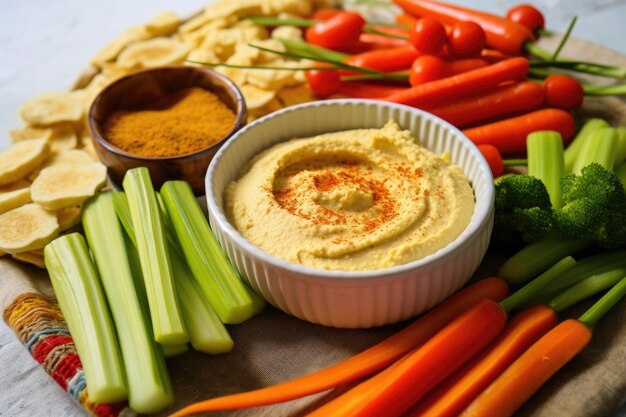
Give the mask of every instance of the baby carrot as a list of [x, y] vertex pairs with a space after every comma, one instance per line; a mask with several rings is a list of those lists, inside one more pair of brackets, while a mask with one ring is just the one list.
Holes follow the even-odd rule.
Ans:
[[417, 85], [397, 94], [390, 95], [385, 100], [417, 107], [432, 106], [476, 94], [494, 88], [503, 82], [523, 79], [527, 76], [529, 69], [528, 60], [519, 57], [506, 60], [490, 65], [445, 78]]
[[426, 107], [427, 110], [460, 128], [505, 116], [527, 112], [539, 109], [542, 105], [544, 100], [544, 91], [537, 83], [530, 81], [521, 82], [507, 85], [475, 95], [434, 107]]
[[496, 178], [502, 175], [504, 171], [504, 163], [502, 158], [498, 150], [492, 145], [484, 144], [486, 145], [479, 145], [478, 148], [481, 152], [487, 161], [489, 165], [492, 172], [493, 177]]
[[[377, 49], [350, 56], [344, 60], [344, 63], [356, 67], [363, 68], [367, 68], [383, 72], [393, 72], [407, 70], [411, 67], [412, 62], [418, 57], [418, 53], [412, 45], [408, 45], [385, 49]], [[342, 75], [353, 75], [358, 73], [351, 71], [347, 71]]]
[[469, 405], [461, 415], [463, 417], [509, 417], [540, 388], [549, 378], [581, 351], [590, 341], [592, 334], [590, 328], [614, 305], [626, 294], [626, 278], [623, 278], [584, 314], [578, 320], [570, 319], [559, 324], [535, 343]]
[[536, 131], [551, 130], [560, 133], [563, 139], [565, 145], [570, 142], [574, 135], [575, 131], [575, 125], [574, 118], [567, 112], [557, 109], [542, 109], [533, 112], [503, 120], [464, 130], [463, 133], [473, 141], [476, 145], [486, 144], [490, 144], [498, 148], [502, 155], [526, 153], [526, 139], [529, 134]]
[[342, 81], [340, 85], [338, 93], [352, 98], [361, 98], [378, 99], [386, 97], [391, 94], [405, 89], [405, 87], [392, 84], [379, 84], [371, 82], [359, 81]]
[[266, 405], [290, 400], [326, 390], [372, 374], [384, 368], [400, 358], [412, 349], [420, 345], [460, 314], [466, 311], [484, 299], [500, 300], [507, 296], [507, 285], [503, 280], [494, 277], [482, 280], [460, 291], [402, 330], [370, 348], [342, 362], [311, 374], [272, 386], [242, 393], [215, 398], [193, 404], [174, 413], [171, 417], [179, 417], [202, 412], [220, 410], [229, 410]]
[[509, 322], [500, 336], [485, 350], [448, 379], [433, 393], [426, 398], [407, 414], [406, 417], [455, 417], [491, 382], [529, 347], [549, 330], [557, 324], [557, 318], [554, 310], [545, 305], [537, 305], [523, 311], [517, 315]]

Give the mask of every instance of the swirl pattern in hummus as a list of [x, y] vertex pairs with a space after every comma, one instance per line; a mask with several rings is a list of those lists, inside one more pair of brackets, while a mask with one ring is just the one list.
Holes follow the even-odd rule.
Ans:
[[237, 180], [229, 185], [226, 192], [226, 211], [230, 221], [243, 236], [270, 254], [292, 262], [318, 268], [338, 270], [371, 270], [391, 267], [419, 259], [444, 247], [455, 239], [468, 225], [474, 209], [474, 195], [468, 180], [458, 166], [448, 164], [444, 159], [419, 146], [408, 131], [402, 131], [393, 120], [381, 129], [363, 129], [325, 134], [311, 138], [290, 140], [269, 148], [250, 161]]

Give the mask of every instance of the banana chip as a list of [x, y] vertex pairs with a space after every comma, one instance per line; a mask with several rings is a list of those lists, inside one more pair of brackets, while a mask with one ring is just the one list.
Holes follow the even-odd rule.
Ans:
[[80, 149], [88, 153], [94, 162], [98, 162], [99, 160], [95, 147], [93, 143], [93, 139], [88, 131], [86, 131], [81, 134], [79, 141], [80, 145]]
[[46, 169], [48, 167], [64, 165], [77, 165], [93, 163], [94, 161], [91, 156], [87, 151], [80, 149], [70, 149], [62, 152], [52, 157], [46, 165]]
[[116, 37], [91, 59], [91, 63], [98, 66], [102, 66], [103, 63], [116, 59], [122, 50], [132, 43], [148, 39], [152, 36], [151, 35], [147, 28], [142, 26], [135, 26], [129, 28]]
[[43, 254], [39, 254], [39, 251], [29, 251], [27, 252], [22, 252], [12, 255], [13, 258], [21, 262], [33, 265], [38, 267], [42, 269], [46, 269], [44, 258]]
[[166, 11], [160, 13], [156, 15], [146, 24], [146, 28], [151, 35], [156, 36], [168, 36], [175, 32], [181, 23], [180, 19], [176, 13], [172, 11]]
[[67, 150], [73, 149], [77, 147], [78, 141], [76, 133], [73, 126], [70, 124], [60, 124], [55, 126], [52, 130], [52, 134], [49, 141], [52, 154], [57, 154]]
[[27, 126], [22, 128], [9, 130], [10, 139], [12, 143], [20, 142], [20, 141], [32, 139], [49, 139], [52, 135], [52, 129], [46, 128], [40, 128], [29, 126]]
[[56, 210], [67, 207], [80, 204], [93, 195], [106, 184], [106, 167], [99, 163], [89, 163], [91, 164], [71, 165], [60, 165], [43, 169], [31, 186], [31, 197], [34, 202], [41, 205], [49, 210]]
[[301, 40], [303, 39], [302, 31], [300, 28], [293, 26], [279, 26], [273, 30], [271, 34], [271, 38], [276, 39]]
[[317, 99], [307, 84], [303, 84], [298, 86], [285, 88], [278, 91], [277, 95], [278, 99], [282, 102], [285, 107], [300, 104], [307, 102], [312, 101]]
[[[290, 69], [280, 70], [267, 69], [265, 70], [247, 70], [246, 75], [246, 82], [262, 89], [277, 91], [283, 88], [298, 84], [294, 78], [296, 71]], [[271, 63], [272, 66], [283, 67], [287, 68], [296, 66], [294, 62], [283, 60], [276, 60]]]
[[189, 47], [183, 43], [170, 38], [161, 37], [150, 40], [135, 43], [127, 47], [119, 56], [116, 63], [119, 67], [131, 69], [138, 68], [144, 68], [167, 65], [182, 62], [189, 51]]
[[[193, 49], [189, 54], [186, 59], [190, 61], [202, 62], [203, 63], [216, 63], [220, 62], [219, 58], [212, 51], [204, 49]], [[200, 64], [188, 62], [187, 65], [198, 66], [203, 66]]]
[[57, 220], [59, 224], [59, 231], [62, 232], [68, 230], [77, 225], [81, 222], [81, 206], [70, 206], [57, 211]]
[[80, 121], [83, 115], [84, 106], [83, 101], [84, 98], [77, 94], [70, 92], [52, 92], [39, 95], [29, 100], [23, 104], [19, 112], [20, 116], [27, 124], [36, 125], [48, 125], [64, 121], [76, 122]]
[[41, 248], [58, 235], [59, 227], [56, 214], [48, 211], [39, 205], [30, 203], [4, 213], [0, 215], [0, 250], [13, 254]]
[[26, 177], [48, 158], [50, 154], [50, 147], [47, 139], [32, 139], [17, 143], [0, 154], [0, 186], [9, 184]]
[[16, 182], [0, 188], [0, 214], [21, 206], [31, 202], [30, 193], [30, 183], [24, 180], [20, 180]]
[[247, 84], [240, 87], [240, 90], [243, 95], [245, 99], [246, 107], [251, 110], [260, 108], [269, 103], [275, 96], [275, 92], [271, 90], [264, 90], [252, 85]]

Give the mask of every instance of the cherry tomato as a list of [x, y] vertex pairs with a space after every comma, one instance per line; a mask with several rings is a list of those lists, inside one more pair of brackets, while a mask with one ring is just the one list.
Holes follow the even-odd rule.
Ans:
[[432, 55], [420, 55], [413, 63], [409, 75], [409, 81], [412, 86], [414, 86], [446, 77], [448, 73], [448, 65], [442, 58]]
[[551, 75], [544, 80], [543, 85], [546, 103], [550, 106], [566, 110], [572, 110], [580, 108], [583, 102], [584, 95], [584, 91], [580, 82], [574, 78], [564, 75]]
[[343, 10], [331, 8], [323, 8], [314, 12], [312, 16], [311, 15], [311, 20], [316, 20], [325, 21], [332, 17], [333, 17], [339, 14], [343, 13]]
[[347, 45], [351, 45], [357, 43], [363, 28], [365, 21], [359, 14], [350, 12], [342, 12], [331, 17], [327, 20], [316, 24], [308, 28], [305, 33], [305, 37], [308, 42], [312, 44], [330, 49], [339, 49]]
[[527, 4], [521, 4], [516, 6], [515, 6], [508, 11], [506, 18], [511, 21], [518, 23], [524, 26], [534, 33], [537, 29], [544, 28], [545, 24], [545, 19], [541, 12], [531, 5]]
[[427, 17], [423, 17], [416, 22], [410, 34], [410, 39], [415, 48], [419, 53], [426, 54], [435, 54], [439, 53], [447, 42], [447, 35], [445, 27], [441, 23], [434, 19]]
[[[327, 97], [339, 91], [340, 85], [341, 85], [340, 72], [335, 69], [314, 69], [305, 71], [305, 76], [314, 94], [320, 97]], [[317, 63], [313, 65], [321, 68], [330, 65], [323, 63]]]
[[481, 26], [474, 22], [470, 21], [461, 21], [456, 23], [452, 26], [452, 30], [448, 40], [448, 46], [451, 53], [460, 56], [478, 56], [485, 46], [486, 40], [485, 33]]
[[481, 152], [485, 158], [489, 165], [492, 172], [493, 177], [496, 178], [502, 175], [504, 171], [504, 165], [502, 157], [499, 151], [495, 146], [488, 144], [484, 144], [482, 145], [478, 145], [478, 148]]

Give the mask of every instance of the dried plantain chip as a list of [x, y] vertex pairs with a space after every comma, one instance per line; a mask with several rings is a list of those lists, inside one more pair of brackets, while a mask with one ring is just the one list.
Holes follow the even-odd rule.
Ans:
[[31, 186], [31, 197], [35, 203], [39, 204], [49, 210], [56, 210], [67, 207], [80, 204], [93, 195], [106, 184], [106, 167], [98, 162], [94, 163], [77, 165], [59, 165], [43, 169]]
[[185, 44], [179, 41], [169, 38], [159, 37], [147, 41], [139, 42], [130, 45], [118, 56], [117, 63], [118, 67], [131, 69], [138, 68], [145, 68], [172, 64], [182, 62], [189, 52], [189, 47]]
[[13, 258], [21, 262], [34, 265], [42, 269], [46, 269], [43, 253], [40, 254], [39, 251], [30, 251], [26, 252], [22, 252], [18, 253], [12, 255]]
[[20, 142], [20, 141], [32, 139], [49, 139], [52, 135], [52, 129], [48, 128], [40, 128], [29, 126], [27, 126], [22, 128], [9, 130], [10, 139], [12, 143]]
[[76, 133], [74, 128], [72, 124], [66, 123], [55, 125], [52, 129], [52, 134], [49, 141], [52, 153], [53, 154], [57, 154], [67, 150], [73, 149], [77, 147], [78, 141]]
[[0, 250], [10, 253], [16, 253], [28, 251], [41, 248], [58, 235], [59, 227], [56, 214], [48, 211], [39, 205], [30, 203], [4, 213], [0, 215]]
[[50, 156], [50, 145], [46, 139], [33, 139], [16, 143], [6, 150], [0, 153], [0, 186], [9, 184], [26, 177]]
[[22, 105], [19, 112], [20, 116], [27, 124], [36, 125], [48, 125], [66, 121], [76, 122], [80, 121], [83, 115], [84, 104], [83, 103], [84, 98], [80, 94], [76, 94], [71, 92], [52, 92], [42, 94], [31, 99]]
[[57, 211], [57, 218], [59, 225], [59, 231], [63, 232], [77, 225], [81, 222], [81, 206], [77, 205], [64, 208]]
[[271, 101], [275, 97], [275, 92], [270, 90], [265, 90], [252, 85], [247, 84], [240, 87], [240, 90], [245, 99], [247, 109], [256, 109], [261, 107], [265, 105]]
[[168, 36], [175, 32], [181, 23], [181, 20], [175, 12], [171, 11], [165, 11], [156, 15], [151, 19], [147, 23], [145, 27], [153, 36]]
[[20, 180], [0, 188], [0, 214], [21, 206], [31, 202], [30, 191], [30, 182], [24, 180]]

